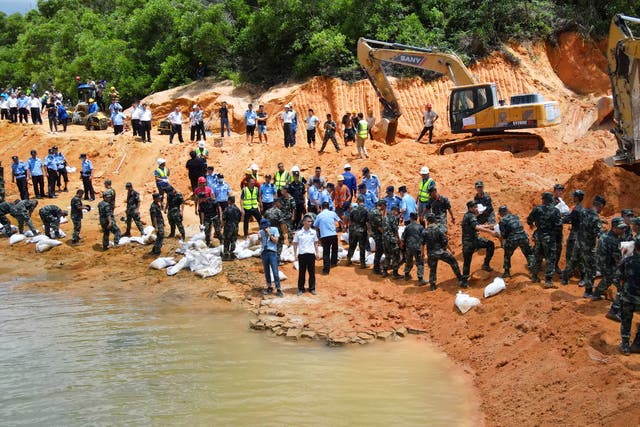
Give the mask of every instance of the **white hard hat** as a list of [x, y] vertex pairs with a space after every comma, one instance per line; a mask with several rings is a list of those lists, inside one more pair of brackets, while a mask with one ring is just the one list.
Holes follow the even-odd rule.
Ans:
[[192, 109], [197, 109], [200, 107], [196, 104], [194, 105], [193, 105]]
[[427, 166], [423, 166], [420, 171], [421, 176], [423, 174], [429, 174], [430, 172], [429, 168]]
[[160, 165], [166, 163], [166, 160], [163, 158], [158, 158], [157, 160], [157, 164]]
[[298, 166], [296, 165], [292, 167], [291, 171], [294, 172], [300, 172], [300, 170]]
[[290, 108], [293, 106], [289, 103], [288, 102], [285, 106], [285, 108]]
[[259, 169], [258, 165], [254, 163], [254, 165], [253, 163], [250, 167], [251, 170], [255, 171], [259, 170]]
[[348, 163], [347, 162], [344, 166], [344, 169], [351, 169], [351, 165]]
[[200, 148], [204, 148], [205, 146], [205, 141], [200, 141], [199, 140], [198, 145]]

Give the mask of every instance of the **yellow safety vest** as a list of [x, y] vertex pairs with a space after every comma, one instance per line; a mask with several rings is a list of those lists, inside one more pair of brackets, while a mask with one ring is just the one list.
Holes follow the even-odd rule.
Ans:
[[166, 168], [164, 169], [158, 167], [156, 170], [157, 174], [158, 172], [158, 177], [162, 179], [167, 178], [167, 175]]
[[280, 190], [283, 186], [287, 185], [290, 180], [290, 177], [287, 171], [283, 171], [281, 174], [278, 170], [274, 175], [275, 179], [275, 186], [277, 190]]
[[419, 190], [418, 197], [419, 202], [427, 202], [430, 200], [430, 196], [428, 190], [430, 186], [434, 181], [433, 179], [429, 178], [426, 181], [422, 180], [420, 184]]
[[362, 139], [366, 139], [368, 136], [368, 125], [367, 121], [363, 119], [364, 120], [359, 121], [358, 126], [358, 136]]
[[251, 190], [247, 187], [243, 187], [243, 198], [242, 196], [244, 210], [257, 209], [259, 205], [258, 204], [258, 188], [254, 186], [253, 190]]
[[200, 149], [199, 147], [194, 151], [196, 151], [196, 155], [199, 157], [208, 156], [208, 151], [206, 148]]

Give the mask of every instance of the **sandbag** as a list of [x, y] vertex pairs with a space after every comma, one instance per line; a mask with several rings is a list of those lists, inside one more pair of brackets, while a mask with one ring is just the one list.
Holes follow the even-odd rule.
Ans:
[[293, 253], [293, 246], [288, 246], [284, 245], [281, 253], [280, 260], [284, 262], [293, 262], [295, 261]]
[[253, 255], [253, 251], [252, 251], [248, 249], [243, 249], [236, 255], [238, 259], [244, 259], [251, 258]]
[[476, 206], [479, 214], [482, 214], [485, 210], [486, 212], [487, 207], [482, 204], [478, 203]]
[[484, 298], [488, 298], [497, 294], [501, 292], [506, 289], [506, 285], [503, 278], [497, 276], [490, 284], [485, 287], [484, 292]]
[[461, 291], [459, 291], [456, 296], [455, 300], [455, 304], [462, 314], [466, 313], [472, 308], [481, 304], [479, 299], [475, 297], [471, 297], [471, 296]]
[[[287, 280], [287, 277], [282, 271], [278, 270], [279, 277], [280, 281], [284, 281]], [[271, 282], [274, 283], [275, 281], [273, 274], [273, 273], [270, 269], [271, 278]]]
[[62, 216], [61, 218], [60, 216], [59, 224], [63, 224], [68, 223], [68, 218], [66, 216]]
[[28, 240], [27, 243], [37, 243], [44, 240], [48, 240], [49, 239], [46, 235], [42, 234], [40, 234], [38, 235], [33, 237]]
[[263, 248], [259, 247], [252, 250], [252, 256], [255, 257], [260, 257], [261, 255], [262, 249]]
[[200, 241], [204, 241], [206, 237], [204, 232], [199, 232], [195, 234], [194, 234], [189, 241], [190, 242]]
[[23, 241], [28, 237], [23, 234], [14, 234], [9, 237], [9, 240], [10, 246]]
[[34, 236], [34, 233], [30, 230], [26, 230], [24, 233], [25, 236], [30, 238]]
[[340, 240], [346, 243], [349, 243], [349, 235], [348, 231], [344, 232], [343, 232], [340, 237]]
[[208, 266], [199, 269], [195, 271], [195, 274], [203, 278], [214, 276], [218, 274], [222, 271], [222, 262], [221, 258], [216, 256], [211, 261]]
[[621, 242], [621, 253], [623, 258], [625, 258], [632, 255], [634, 251], [635, 247], [635, 245], [633, 241], [630, 241], [626, 242]]
[[134, 236], [129, 238], [129, 242], [133, 242], [138, 243], [142, 245], [144, 245], [145, 244], [143, 238], [144, 237]]
[[374, 237], [369, 237], [369, 243], [371, 253], [376, 251], [376, 244], [374, 239], [372, 238]]
[[122, 246], [130, 243], [132, 238], [124, 236], [126, 237], [121, 237], [119, 241], [118, 240], [118, 245]]
[[155, 230], [155, 228], [151, 225], [149, 225], [145, 227], [144, 226], [142, 235], [147, 235], [152, 234]]
[[62, 244], [62, 242], [55, 240], [51, 239], [47, 239], [41, 241], [36, 244], [36, 252], [40, 253], [45, 252], [56, 246], [58, 246]]
[[149, 267], [159, 270], [172, 266], [176, 264], [173, 257], [160, 257], [151, 262]]
[[253, 246], [261, 244], [260, 243], [260, 238], [259, 234], [252, 234], [248, 236], [248, 245], [249, 247]]
[[67, 173], [75, 173], [76, 171], [76, 167], [68, 166], [66, 166], [66, 169]]
[[561, 215], [568, 215], [571, 211], [570, 209], [564, 201], [560, 197], [559, 201], [560, 200], [555, 206], [560, 212]]
[[153, 243], [154, 243], [157, 237], [155, 234], [144, 234], [141, 239], [143, 244], [146, 245]]
[[295, 270], [299, 270], [299, 263], [297, 260], [293, 262], [293, 266]]
[[495, 237], [499, 237], [501, 234], [499, 224], [495, 224], [493, 228], [493, 231], [498, 235]]
[[167, 268], [166, 273], [167, 271], [167, 275], [172, 276], [176, 274], [183, 269], [188, 266], [188, 262], [189, 262], [188, 258], [185, 256], [174, 265]]

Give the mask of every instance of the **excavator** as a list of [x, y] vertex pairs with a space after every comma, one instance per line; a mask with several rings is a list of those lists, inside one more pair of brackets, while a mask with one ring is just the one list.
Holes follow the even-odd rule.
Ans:
[[536, 128], [558, 125], [561, 119], [558, 101], [547, 101], [539, 94], [528, 94], [512, 96], [508, 106], [500, 97], [496, 83], [479, 83], [470, 71], [456, 55], [437, 51], [433, 49], [359, 38], [357, 52], [359, 62], [365, 71], [383, 107], [381, 124], [386, 127], [386, 141], [389, 145], [394, 143], [399, 118], [402, 114], [396, 97], [383, 69], [383, 63], [393, 63], [433, 71], [450, 77], [455, 85], [449, 97], [449, 121], [452, 133], [471, 133], [468, 137], [446, 142], [439, 147], [439, 154], [450, 154], [462, 151], [495, 150], [518, 152], [533, 150], [545, 151], [544, 141], [538, 134], [522, 132], [506, 132], [510, 130]]
[[618, 142], [618, 149], [613, 158], [616, 165], [623, 166], [631, 166], [637, 170], [640, 163], [640, 39], [631, 32], [630, 24], [640, 25], [640, 18], [626, 16], [618, 13], [613, 18], [610, 25], [607, 53], [608, 69], [612, 90], [614, 126], [611, 130]]

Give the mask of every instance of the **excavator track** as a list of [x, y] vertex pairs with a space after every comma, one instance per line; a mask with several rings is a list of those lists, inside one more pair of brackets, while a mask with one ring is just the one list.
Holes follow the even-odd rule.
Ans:
[[458, 152], [492, 150], [508, 151], [514, 153], [526, 151], [538, 151], [547, 152], [544, 141], [539, 135], [532, 133], [519, 132], [508, 133], [488, 135], [477, 135], [466, 138], [455, 140], [445, 142], [439, 149], [439, 154], [443, 155], [448, 154], [453, 154]]

